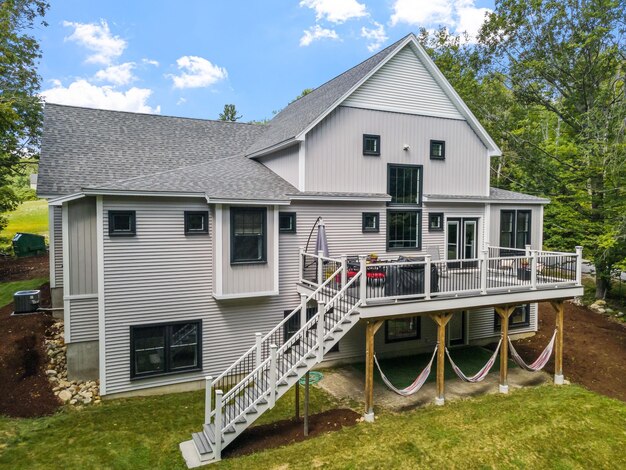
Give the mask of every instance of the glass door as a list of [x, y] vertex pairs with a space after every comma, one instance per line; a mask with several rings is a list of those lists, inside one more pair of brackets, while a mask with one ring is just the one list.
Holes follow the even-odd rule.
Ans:
[[[451, 218], [446, 221], [446, 252], [448, 261], [461, 260], [467, 259], [474, 260], [478, 257], [478, 219]], [[465, 262], [461, 261], [457, 263], [448, 263], [448, 268], [472, 268], [477, 266], [477, 261], [469, 261]]]
[[[449, 219], [447, 222], [447, 232], [446, 237], [447, 247], [446, 245], [447, 260], [457, 260], [461, 258], [461, 250], [460, 237], [461, 233], [460, 220], [456, 219]], [[448, 263], [448, 268], [454, 268], [459, 267], [459, 263]]]
[[[477, 220], [467, 219], [463, 219], [463, 259], [476, 259], [477, 257]], [[477, 267], [477, 261], [472, 261], [470, 262], [464, 262], [463, 267]]]

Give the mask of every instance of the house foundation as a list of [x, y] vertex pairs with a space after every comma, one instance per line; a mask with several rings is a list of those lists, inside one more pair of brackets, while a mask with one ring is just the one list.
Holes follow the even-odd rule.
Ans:
[[66, 353], [68, 377], [69, 380], [77, 380], [86, 381], [99, 379], [99, 341], [91, 341], [87, 342], [68, 343]]

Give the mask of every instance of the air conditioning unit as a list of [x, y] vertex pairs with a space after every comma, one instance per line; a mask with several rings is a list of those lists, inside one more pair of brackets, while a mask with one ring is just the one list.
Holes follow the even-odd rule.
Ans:
[[14, 293], [14, 314], [23, 314], [36, 312], [38, 310], [40, 302], [40, 290], [27, 290], [23, 291], [18, 291]]

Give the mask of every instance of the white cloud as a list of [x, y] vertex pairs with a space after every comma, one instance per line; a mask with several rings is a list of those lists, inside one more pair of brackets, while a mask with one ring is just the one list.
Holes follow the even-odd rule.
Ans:
[[99, 24], [95, 23], [81, 23], [64, 21], [62, 26], [75, 28], [73, 33], [65, 38], [65, 40], [74, 41], [94, 53], [87, 57], [87, 62], [108, 65], [115, 59], [122, 54], [127, 45], [126, 41], [118, 36], [113, 36], [106, 21], [102, 19]]
[[181, 105], [187, 102], [186, 98], [182, 97], [177, 100], [176, 105]]
[[95, 80], [111, 83], [115, 85], [127, 85], [138, 78], [133, 74], [133, 70], [137, 65], [133, 62], [128, 62], [122, 64], [110, 66], [97, 72], [95, 75]]
[[360, 3], [356, 0], [303, 0], [299, 3], [301, 7], [307, 7], [315, 10], [317, 21], [324, 19], [333, 23], [342, 23], [350, 19], [363, 17], [368, 15], [365, 5]]
[[470, 42], [474, 42], [481, 27], [485, 20], [485, 16], [493, 10], [486, 8], [475, 8], [473, 0], [460, 0], [456, 2], [458, 16], [456, 30], [459, 33], [467, 32]]
[[183, 56], [177, 60], [178, 69], [183, 72], [179, 75], [175, 75], [171, 74], [166, 76], [173, 80], [174, 88], [194, 88], [207, 87], [221, 80], [227, 78], [228, 74], [226, 69], [213, 64], [208, 60], [201, 57], [193, 56]]
[[65, 88], [59, 80], [53, 80], [53, 88], [43, 91], [41, 94], [47, 102], [62, 104], [95, 108], [146, 113], [160, 113], [160, 106], [152, 107], [147, 104], [147, 101], [152, 94], [152, 90], [148, 89], [133, 87], [125, 91], [116, 91], [110, 86], [98, 86], [91, 84], [83, 79], [78, 79]]
[[374, 21], [373, 24], [373, 28], [361, 27], [361, 36], [369, 40], [367, 47], [370, 52], [375, 52], [381, 47], [384, 42], [388, 40], [388, 36], [386, 35], [384, 26], [381, 24]]
[[319, 26], [320, 25], [316, 25], [304, 31], [299, 43], [301, 47], [302, 46], [309, 46], [313, 42], [325, 38], [329, 39], [338, 40], [339, 36], [337, 35], [336, 31], [330, 29], [326, 29]]
[[157, 67], [160, 65], [158, 61], [156, 60], [144, 58], [143, 60], [142, 58], [142, 63], [147, 65], [151, 65]]

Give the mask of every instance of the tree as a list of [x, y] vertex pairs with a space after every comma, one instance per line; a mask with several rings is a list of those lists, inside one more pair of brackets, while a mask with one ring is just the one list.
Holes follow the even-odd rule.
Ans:
[[237, 115], [237, 111], [234, 104], [225, 104], [223, 112], [219, 114], [219, 120], [223, 121], [227, 121], [234, 122], [242, 118], [242, 115]]
[[7, 223], [2, 214], [15, 208], [20, 199], [10, 186], [10, 178], [18, 173], [21, 165], [37, 157], [39, 139], [41, 130], [43, 102], [38, 95], [40, 80], [36, 67], [38, 60], [41, 56], [39, 45], [35, 38], [29, 34], [37, 22], [46, 27], [43, 18], [49, 4], [41, 0], [5, 0], [0, 3], [0, 229]]
[[525, 116], [511, 132], [508, 141], [514, 148], [518, 158], [509, 165], [510, 172], [520, 168], [518, 182], [536, 189], [551, 197], [553, 203], [546, 208], [546, 246], [557, 249], [569, 249], [580, 242], [596, 267], [596, 297], [604, 297], [609, 287], [612, 268], [626, 259], [626, 147], [624, 141], [626, 117], [625, 83], [626, 59], [624, 36], [625, 0], [500, 0], [484, 24], [479, 37], [485, 60], [494, 76], [498, 76], [524, 110]]
[[295, 99], [289, 102], [289, 104], [290, 104], [307, 95], [313, 91], [313, 89], [311, 88], [306, 88], [302, 90], [302, 91]]

